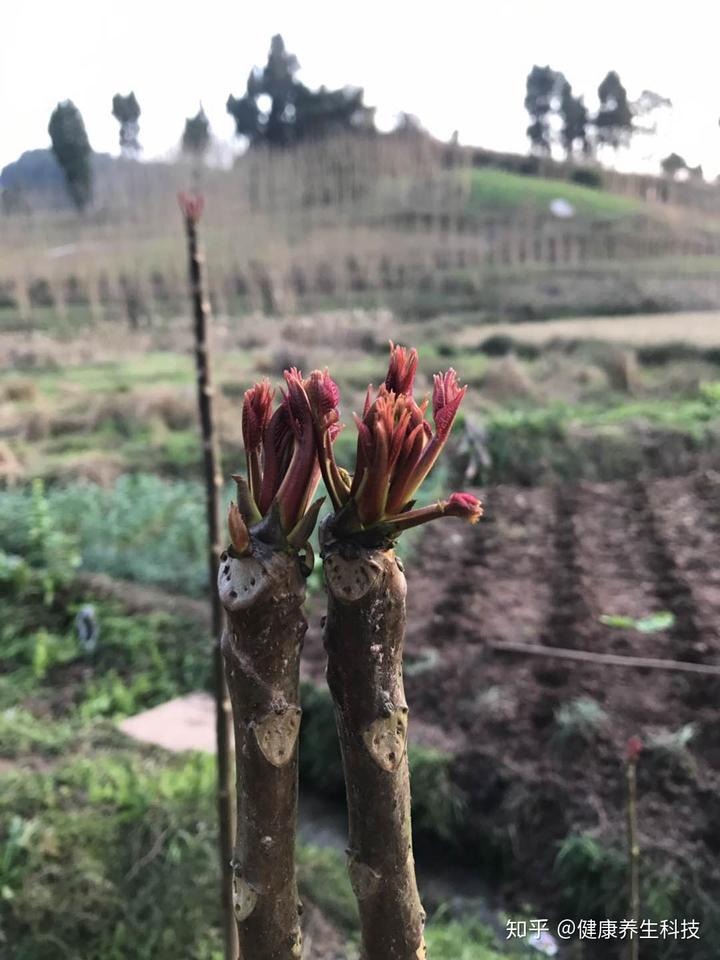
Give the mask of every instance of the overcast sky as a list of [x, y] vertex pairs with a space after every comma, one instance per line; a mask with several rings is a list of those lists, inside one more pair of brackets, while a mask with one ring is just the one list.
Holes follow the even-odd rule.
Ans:
[[250, 67], [264, 63], [272, 33], [280, 32], [301, 63], [301, 79], [310, 86], [363, 85], [367, 103], [378, 108], [378, 121], [389, 126], [400, 110], [415, 113], [431, 132], [446, 139], [457, 128], [462, 142], [525, 153], [527, 117], [523, 107], [525, 78], [532, 63], [548, 64], [564, 73], [593, 109], [598, 84], [608, 69], [617, 69], [632, 99], [646, 87], [672, 99], [674, 106], [662, 119], [658, 137], [638, 137], [635, 147], [618, 161], [621, 167], [656, 171], [660, 157], [675, 149], [711, 176], [720, 174], [719, 4], [714, 0], [600, 2], [528, 0], [445, 0], [433, 3], [404, 0], [245, 2], [226, 0], [121, 0], [3, 0], [0, 6], [0, 168], [24, 150], [48, 145], [47, 124], [52, 109], [60, 99], [71, 98], [83, 113], [93, 149], [117, 153], [118, 128], [110, 112], [113, 93], [134, 90], [142, 107], [141, 138], [146, 157], [165, 156], [177, 145], [184, 121], [202, 103], [218, 138], [232, 140], [233, 124], [224, 107], [229, 92], [241, 96]]

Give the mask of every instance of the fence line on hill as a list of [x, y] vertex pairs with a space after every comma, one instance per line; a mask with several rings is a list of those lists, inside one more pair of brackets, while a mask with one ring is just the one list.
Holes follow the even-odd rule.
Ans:
[[[563, 271], [673, 257], [711, 257], [720, 255], [720, 235], [671, 216], [563, 220], [521, 209], [510, 215], [487, 207], [495, 199], [475, 197], [472, 165], [448, 162], [448, 148], [425, 137], [339, 138], [290, 151], [251, 151], [229, 171], [203, 169], [201, 186], [206, 198], [206, 247], [212, 298], [219, 313], [262, 311], [267, 314], [312, 308], [320, 303], [347, 305], [390, 296], [470, 293], [502, 271]], [[175, 195], [191, 178], [185, 164], [119, 164], [120, 168], [99, 177], [95, 210], [82, 217], [61, 209], [3, 218], [0, 234], [0, 324], [10, 315], [28, 327], [50, 314], [63, 323], [80, 311], [94, 322], [124, 318], [134, 325], [183, 310], [184, 295], [182, 239], [177, 229]], [[648, 187], [642, 177], [635, 186]]]
[[[231, 237], [217, 238], [208, 256], [211, 293], [219, 313], [259, 310], [267, 314], [288, 312], [322, 301], [345, 305], [390, 293], [442, 291], [446, 293], [470, 291], [490, 275], [516, 269], [568, 270], [603, 264], [622, 264], [669, 257], [719, 257], [720, 237], [663, 232], [640, 225], [603, 223], [584, 228], [562, 222], [486, 218], [482, 221], [445, 215], [416, 215], [389, 216], [372, 225], [348, 222], [324, 225], [307, 216], [294, 229], [276, 230], [258, 218]], [[8, 275], [0, 274], [0, 306], [15, 312], [24, 325], [49, 312], [64, 322], [79, 307], [95, 322], [123, 317], [138, 325], [157, 315], [172, 315], [182, 310], [184, 286], [175, 244], [171, 243], [152, 260], [131, 247], [105, 255], [103, 248], [74, 250], [24, 264]]]

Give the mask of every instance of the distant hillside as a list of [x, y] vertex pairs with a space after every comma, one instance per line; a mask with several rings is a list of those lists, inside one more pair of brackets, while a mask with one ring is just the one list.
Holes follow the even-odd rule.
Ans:
[[41, 191], [63, 189], [63, 179], [62, 172], [52, 152], [48, 149], [35, 149], [23, 153], [19, 159], [5, 166], [0, 172], [0, 185], [3, 189], [14, 190], [20, 189]]
[[[22, 209], [55, 208], [65, 208], [71, 205], [65, 189], [63, 173], [50, 149], [35, 149], [23, 153], [19, 159], [5, 166], [0, 172], [0, 184], [5, 198], [5, 205]], [[92, 157], [95, 182], [112, 175], [116, 166], [127, 161], [121, 161], [105, 153], [94, 153]]]
[[[37, 149], [24, 152], [16, 161], [5, 166], [0, 172], [0, 192], [2, 196], [4, 209], [8, 212], [21, 212], [71, 209], [71, 203], [66, 192], [62, 171], [50, 149]], [[142, 162], [120, 157], [114, 157], [106, 153], [93, 153], [92, 158], [95, 200], [104, 206], [121, 203], [129, 183], [140, 181], [159, 185], [167, 174], [168, 165], [160, 162]]]

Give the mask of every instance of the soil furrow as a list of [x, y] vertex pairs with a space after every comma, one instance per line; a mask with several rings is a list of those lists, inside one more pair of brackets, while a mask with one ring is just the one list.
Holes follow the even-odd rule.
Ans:
[[697, 650], [710, 662], [717, 662], [720, 651], [720, 543], [713, 523], [707, 521], [708, 509], [687, 483], [673, 479], [657, 481], [648, 488], [649, 500], [657, 520], [657, 528], [665, 543], [671, 544], [673, 561], [677, 575], [688, 588], [692, 600], [693, 616], [701, 635]]
[[631, 486], [632, 497], [636, 515], [646, 530], [648, 547], [646, 560], [648, 568], [654, 577], [657, 598], [663, 608], [672, 613], [675, 619], [670, 634], [674, 642], [674, 656], [678, 659], [701, 662], [706, 651], [702, 641], [700, 629], [697, 622], [692, 590], [676, 564], [672, 547], [664, 535], [660, 521], [653, 507], [652, 497], [645, 482], [639, 480]]
[[578, 492], [576, 488], [557, 487], [554, 494], [556, 519], [553, 540], [552, 566], [549, 576], [552, 601], [547, 620], [539, 638], [543, 645], [582, 649], [581, 634], [589, 619], [589, 613], [582, 588], [582, 571], [580, 561], [580, 551], [582, 547], [578, 540], [575, 528], [578, 502]]

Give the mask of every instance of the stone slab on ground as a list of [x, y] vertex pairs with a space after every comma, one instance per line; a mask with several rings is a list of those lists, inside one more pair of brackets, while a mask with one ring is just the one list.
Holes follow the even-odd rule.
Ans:
[[[172, 700], [119, 722], [119, 729], [135, 740], [159, 746], [173, 752], [198, 751], [215, 754], [216, 750], [215, 705], [214, 699], [206, 692], [195, 692]], [[444, 733], [437, 727], [416, 721], [411, 731], [411, 740], [424, 746], [433, 747], [451, 752], [458, 747], [458, 743]]]
[[136, 740], [160, 746], [172, 752], [195, 751], [214, 753], [216, 749], [215, 734], [215, 704], [213, 698], [208, 694], [201, 691], [180, 697], [121, 721], [118, 726], [125, 734]]

